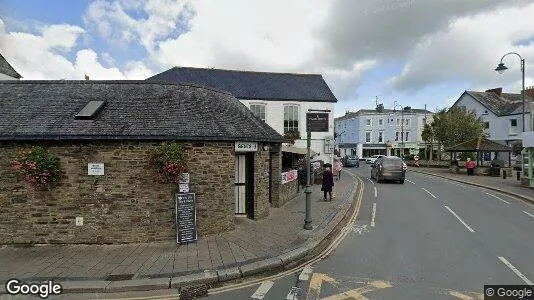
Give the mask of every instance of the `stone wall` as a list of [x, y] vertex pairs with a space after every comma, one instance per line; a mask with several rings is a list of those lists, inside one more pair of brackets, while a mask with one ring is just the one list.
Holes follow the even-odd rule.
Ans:
[[272, 165], [272, 189], [271, 202], [271, 206], [276, 207], [281, 207], [280, 201], [281, 187], [281, 175], [282, 165], [281, 156], [281, 152], [277, 152], [275, 153], [271, 153]]
[[282, 206], [289, 201], [294, 198], [298, 196], [303, 190], [304, 189], [299, 189], [299, 185], [298, 180], [294, 180], [292, 181], [281, 185], [280, 200], [280, 205], [278, 206]]
[[[155, 183], [153, 176], [154, 172], [149, 160], [151, 150], [159, 143], [135, 142], [111, 142], [69, 143], [44, 144], [49, 151], [59, 155], [65, 176], [51, 191], [33, 191], [28, 189], [25, 182], [19, 179], [10, 168], [11, 163], [22, 148], [22, 144], [0, 143], [0, 243], [113, 243], [176, 240], [174, 195], [177, 185]], [[232, 230], [234, 226], [234, 182], [235, 156], [233, 143], [184, 143], [190, 171], [190, 191], [196, 193], [197, 209], [197, 223], [199, 236]], [[105, 163], [105, 176], [87, 176], [87, 163]], [[268, 213], [263, 204], [265, 187], [258, 180], [258, 215], [264, 216]], [[265, 154], [259, 154], [258, 167], [265, 165]], [[83, 217], [83, 226], [75, 226], [75, 217]]]
[[269, 151], [264, 151], [260, 149], [254, 154], [254, 219], [260, 219], [265, 217], [269, 215], [269, 209], [270, 205], [269, 200]]

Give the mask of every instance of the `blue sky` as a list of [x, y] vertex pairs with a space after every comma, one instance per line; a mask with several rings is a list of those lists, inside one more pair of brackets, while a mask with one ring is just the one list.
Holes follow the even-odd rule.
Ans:
[[281, 0], [229, 0], [224, 2], [213, 0], [182, 1], [174, 0], [98, 0], [90, 1], [46, 0], [1, 0], [0, 5], [0, 51], [26, 79], [80, 79], [87, 75], [94, 79], [143, 79], [174, 66], [206, 67], [281, 72], [321, 73], [339, 100], [335, 112], [336, 116], [363, 108], [374, 108], [376, 96], [387, 107], [392, 107], [395, 100], [405, 106], [421, 108], [426, 104], [431, 111], [450, 105], [465, 90], [482, 90], [502, 86], [507, 92], [520, 92], [519, 59], [508, 57], [505, 61], [510, 70], [502, 76], [493, 71], [501, 56], [508, 51], [518, 51], [527, 60], [527, 86], [534, 85], [534, 67], [528, 67], [529, 62], [534, 62], [534, 36], [528, 28], [534, 28], [534, 4], [527, 0], [475, 0], [467, 2], [460, 0], [397, 0], [393, 2], [385, 0], [362, 1], [358, 0], [296, 0], [289, 2]]

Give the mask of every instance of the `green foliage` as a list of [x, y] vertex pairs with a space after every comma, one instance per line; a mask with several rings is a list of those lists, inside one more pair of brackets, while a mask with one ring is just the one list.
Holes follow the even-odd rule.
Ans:
[[514, 155], [519, 155], [523, 149], [522, 141], [520, 140], [513, 143], [512, 144], [512, 151]]
[[163, 183], [178, 183], [180, 179], [180, 174], [188, 172], [185, 160], [185, 155], [182, 147], [179, 143], [173, 142], [164, 142], [154, 149], [152, 155], [152, 161], [157, 173], [157, 179]]
[[295, 140], [300, 139], [300, 132], [297, 130], [291, 130], [293, 131], [289, 131], [284, 134], [283, 138], [285, 142], [293, 144]]
[[444, 109], [435, 114], [431, 125], [433, 138], [443, 145], [445, 147], [449, 147], [484, 135], [484, 130], [482, 118], [477, 118], [473, 112], [463, 110], [457, 107], [453, 107], [449, 109]]
[[431, 142], [433, 139], [433, 135], [434, 135], [432, 126], [429, 124], [425, 124], [421, 136], [423, 141], [427, 142]]
[[476, 158], [476, 153], [474, 152], [463, 152], [458, 155], [459, 160], [464, 161], [466, 161], [468, 157], [469, 158], [472, 160], [475, 160]]
[[61, 174], [60, 161], [57, 155], [49, 153], [46, 149], [41, 146], [34, 146], [29, 150], [25, 150], [21, 152], [16, 160], [12, 164], [12, 169], [19, 173], [24, 179], [33, 189], [38, 188], [43, 188], [60, 179]]

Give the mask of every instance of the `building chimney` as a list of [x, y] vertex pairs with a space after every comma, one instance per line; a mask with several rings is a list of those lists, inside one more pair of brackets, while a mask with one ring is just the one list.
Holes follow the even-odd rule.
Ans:
[[526, 87], [525, 90], [526, 96], [531, 98], [534, 99], [534, 86], [530, 86], [532, 87]]
[[496, 88], [487, 90], [484, 92], [490, 92], [495, 94], [499, 96], [503, 95], [502, 94], [502, 87], [500, 88]]
[[85, 75], [85, 80], [89, 80], [90, 79], [88, 75]]

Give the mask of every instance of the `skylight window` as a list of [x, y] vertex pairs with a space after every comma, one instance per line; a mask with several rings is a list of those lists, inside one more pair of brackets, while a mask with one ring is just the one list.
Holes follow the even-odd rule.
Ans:
[[105, 104], [105, 101], [91, 101], [74, 117], [77, 119], [91, 119], [95, 118], [97, 114], [101, 111]]

